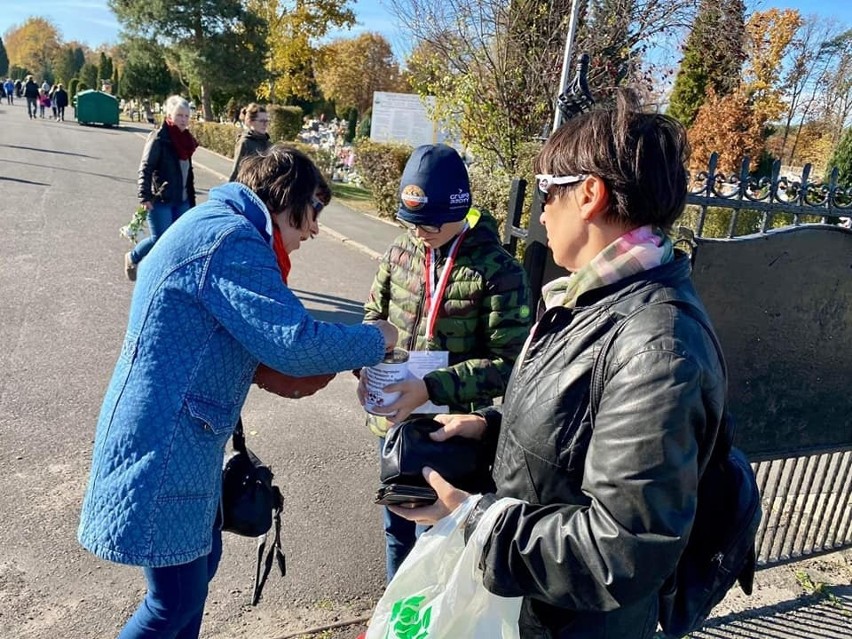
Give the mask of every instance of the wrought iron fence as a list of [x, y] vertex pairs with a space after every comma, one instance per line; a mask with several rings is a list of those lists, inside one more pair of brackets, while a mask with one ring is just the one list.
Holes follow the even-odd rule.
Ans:
[[[826, 182], [812, 181], [813, 168], [811, 164], [805, 164], [799, 177], [781, 175], [781, 161], [775, 161], [768, 176], [753, 176], [750, 158], [744, 158], [737, 174], [726, 174], [718, 170], [719, 156], [714, 152], [710, 157], [707, 169], [690, 177], [687, 200], [688, 207], [684, 222], [700, 237], [732, 237], [754, 233], [764, 233], [774, 228], [811, 223], [848, 224], [847, 220], [852, 213], [852, 186], [844, 186], [838, 183], [838, 168], [833, 168]], [[722, 218], [722, 228], [717, 224], [711, 229], [706, 229], [708, 216]]]

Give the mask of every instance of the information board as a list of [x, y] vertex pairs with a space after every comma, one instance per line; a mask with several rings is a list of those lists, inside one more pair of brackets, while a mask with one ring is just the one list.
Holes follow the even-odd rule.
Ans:
[[435, 143], [446, 142], [447, 135], [440, 126], [429, 117], [426, 106], [435, 98], [422, 98], [418, 95], [386, 92], [374, 92], [373, 99], [370, 140], [378, 142], [397, 142], [416, 146]]

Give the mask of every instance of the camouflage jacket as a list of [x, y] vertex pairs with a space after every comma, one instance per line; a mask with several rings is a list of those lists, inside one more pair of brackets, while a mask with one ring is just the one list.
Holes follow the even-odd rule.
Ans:
[[[531, 319], [528, 284], [523, 268], [501, 245], [496, 232], [496, 223], [491, 216], [472, 209], [467, 218], [472, 227], [462, 241], [443, 298], [436, 323], [434, 340], [427, 344], [427, 312], [424, 281], [426, 248], [408, 232], [397, 238], [382, 258], [365, 310], [365, 320], [387, 319], [399, 329], [399, 346], [408, 350], [445, 350], [449, 352], [449, 367], [431, 372], [424, 377], [431, 401], [439, 405], [448, 405], [452, 412], [468, 412], [491, 404], [493, 399], [503, 395], [515, 360], [519, 355], [530, 329]], [[445, 264], [447, 255], [445, 249], [437, 262], [438, 273]]]

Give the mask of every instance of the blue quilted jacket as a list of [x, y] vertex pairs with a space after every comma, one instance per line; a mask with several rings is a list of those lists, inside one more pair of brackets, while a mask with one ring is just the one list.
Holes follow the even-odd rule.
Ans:
[[378, 328], [362, 324], [351, 326], [314, 321], [283, 282], [270, 242], [271, 222], [262, 202], [246, 187], [232, 183], [213, 189], [207, 202], [187, 212], [165, 233], [139, 267], [126, 336], [101, 408], [96, 432], [90, 476], [77, 537], [84, 547], [104, 559], [127, 564], [156, 567], [187, 563], [210, 552], [214, 522], [220, 505], [222, 455], [248, 393], [258, 361], [290, 375], [308, 375], [347, 370], [377, 363], [383, 355], [384, 343]]

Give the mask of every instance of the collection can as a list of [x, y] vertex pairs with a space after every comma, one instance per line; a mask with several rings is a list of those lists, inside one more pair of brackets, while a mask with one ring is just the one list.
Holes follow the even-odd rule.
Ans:
[[399, 392], [386, 393], [384, 387], [406, 380], [408, 376], [408, 363], [409, 355], [407, 351], [396, 347], [379, 364], [362, 369], [362, 373], [365, 377], [365, 402], [364, 407], [366, 411], [374, 415], [387, 416], [391, 415], [394, 411], [387, 411], [386, 407], [394, 403], [400, 396]]

